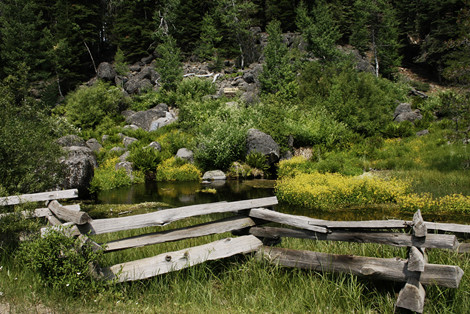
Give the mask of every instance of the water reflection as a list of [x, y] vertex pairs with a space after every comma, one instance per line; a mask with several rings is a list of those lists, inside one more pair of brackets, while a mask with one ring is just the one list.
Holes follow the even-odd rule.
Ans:
[[[226, 181], [216, 181], [206, 184], [195, 182], [149, 182], [128, 187], [116, 189], [109, 191], [102, 191], [97, 195], [98, 203], [119, 204], [132, 204], [146, 202], [162, 202], [167, 203], [173, 206], [180, 206], [204, 203], [224, 201], [233, 201], [273, 196], [274, 194], [274, 180], [247, 180], [243, 181], [231, 180]], [[204, 193], [209, 189], [214, 189], [216, 193]]]

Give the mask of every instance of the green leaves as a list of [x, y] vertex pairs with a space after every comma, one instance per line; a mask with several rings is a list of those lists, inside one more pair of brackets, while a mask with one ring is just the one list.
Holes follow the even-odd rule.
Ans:
[[160, 82], [163, 89], [170, 90], [175, 90], [183, 77], [183, 72], [181, 60], [180, 49], [176, 45], [176, 40], [171, 36], [169, 35], [164, 38], [164, 42], [157, 47], [157, 52], [160, 56], [156, 61], [156, 70], [160, 75]]

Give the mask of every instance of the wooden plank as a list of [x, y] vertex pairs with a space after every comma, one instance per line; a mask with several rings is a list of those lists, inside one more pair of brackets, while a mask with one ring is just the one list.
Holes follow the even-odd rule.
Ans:
[[[43, 217], [47, 218], [49, 216], [53, 215], [51, 211], [47, 208], [38, 208], [31, 212], [27, 211], [21, 211], [22, 216], [26, 218], [34, 218]], [[62, 206], [70, 210], [76, 211], [80, 211], [80, 206], [79, 204], [76, 204], [72, 205], [64, 205]], [[1, 218], [9, 215], [13, 213], [2, 213], [1, 215], [0, 213], [0, 218]]]
[[194, 205], [163, 210], [145, 214], [124, 217], [104, 219], [96, 219], [85, 225], [80, 227], [81, 232], [85, 234], [89, 232], [92, 234], [100, 234], [147, 227], [158, 226], [162, 226], [178, 220], [190, 217], [209, 214], [231, 212], [248, 209], [261, 206], [275, 206], [278, 202], [276, 197], [268, 197], [256, 199], [224, 203], [214, 203]]
[[152, 257], [125, 263], [115, 265], [102, 270], [105, 279], [116, 280], [120, 282], [138, 280], [153, 277], [162, 274], [183, 269], [189, 267], [211, 260], [215, 260], [224, 258], [238, 254], [246, 254], [257, 250], [262, 246], [262, 242], [253, 236], [249, 235], [236, 238], [228, 238], [203, 245], [189, 248], [178, 251], [165, 253]]
[[311, 224], [311, 218], [303, 216], [299, 216], [281, 213], [266, 209], [262, 208], [254, 208], [250, 210], [249, 216], [252, 217], [288, 225], [299, 228], [317, 232], [322, 233], [327, 233], [328, 231], [326, 228]]
[[14, 205], [22, 203], [31, 202], [44, 201], [60, 199], [64, 199], [77, 198], [78, 196], [78, 189], [68, 189], [70, 190], [55, 191], [39, 193], [31, 194], [27, 194], [16, 196], [0, 197], [0, 205]]
[[422, 251], [416, 247], [412, 246], [413, 247], [410, 247], [407, 270], [412, 271], [423, 272], [425, 267], [426, 262], [425, 260], [424, 251]]
[[272, 238], [285, 237], [301, 238], [316, 240], [339, 241], [365, 243], [376, 243], [389, 245], [399, 247], [408, 247], [413, 246], [425, 248], [429, 248], [448, 249], [455, 250], [459, 247], [459, 243], [455, 235], [435, 234], [429, 234], [424, 238], [415, 238], [408, 234], [403, 233], [373, 232], [358, 232], [352, 231], [332, 230], [327, 234], [317, 233], [305, 230], [298, 230], [273, 227], [251, 227], [249, 233], [258, 237]]
[[463, 272], [461, 268], [457, 266], [453, 266], [433, 264], [426, 264], [423, 273], [413, 272], [407, 271], [407, 261], [395, 258], [378, 258], [347, 255], [341, 255], [288, 249], [271, 247], [263, 247], [257, 254], [258, 258], [264, 258], [273, 263], [289, 267], [294, 267], [319, 271], [326, 271], [348, 273], [374, 280], [387, 280], [397, 282], [407, 282], [408, 277], [413, 277], [418, 278], [423, 285], [437, 285], [452, 288], [458, 288]]
[[397, 298], [396, 307], [407, 309], [416, 312], [421, 313], [423, 312], [425, 296], [425, 291], [423, 285], [415, 278], [410, 278], [400, 292]]
[[470, 233], [470, 225], [458, 224], [445, 223], [425, 222], [425, 224], [428, 230], [434, 230], [447, 232], [460, 233], [466, 234]]
[[416, 237], [425, 237], [427, 233], [427, 228], [425, 223], [422, 217], [420, 210], [418, 209], [416, 213], [414, 214], [413, 219], [413, 235]]
[[91, 217], [85, 212], [79, 212], [71, 210], [68, 209], [60, 205], [60, 203], [55, 200], [52, 200], [48, 205], [48, 207], [53, 213], [56, 217], [64, 221], [74, 223], [78, 225], [82, 225], [91, 221], [92, 221]]
[[470, 243], [461, 243], [458, 247], [458, 252], [461, 253], [466, 253], [470, 252]]
[[254, 226], [255, 224], [251, 218], [238, 216], [239, 217], [231, 217], [212, 222], [189, 227], [138, 236], [128, 238], [109, 242], [106, 245], [105, 252], [107, 252], [136, 247], [138, 247], [160, 243], [204, 236], [212, 234], [217, 234]]

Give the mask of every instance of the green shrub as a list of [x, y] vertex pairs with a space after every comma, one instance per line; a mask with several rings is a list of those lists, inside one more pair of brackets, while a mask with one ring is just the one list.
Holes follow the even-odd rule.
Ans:
[[426, 82], [416, 81], [411, 81], [410, 84], [413, 87], [417, 90], [424, 92], [428, 92], [430, 89], [430, 84]]
[[164, 102], [163, 99], [164, 97], [161, 92], [151, 90], [153, 91], [148, 91], [135, 96], [132, 98], [132, 102], [130, 104], [130, 109], [136, 111], [142, 111], [147, 110], [158, 105], [159, 103]]
[[80, 239], [66, 236], [60, 231], [52, 229], [48, 231], [44, 237], [37, 238], [36, 240], [22, 243], [17, 258], [18, 262], [39, 275], [40, 282], [66, 294], [77, 295], [89, 292], [94, 288], [98, 287], [99, 283], [94, 280], [90, 273], [90, 266], [101, 261], [103, 256], [102, 252], [94, 252], [89, 244], [83, 244]]
[[161, 155], [157, 150], [152, 147], [138, 147], [138, 148], [131, 150], [130, 156], [129, 156], [128, 160], [132, 162], [134, 169], [142, 171], [144, 173], [154, 172], [158, 165], [161, 161]]
[[209, 79], [197, 78], [189, 78], [183, 80], [178, 84], [177, 89], [177, 93], [188, 96], [192, 99], [199, 99], [203, 96], [213, 94], [216, 92], [215, 85]]
[[114, 57], [114, 67], [116, 71], [117, 74], [122, 76], [127, 74], [129, 71], [129, 69], [127, 64], [125, 61], [125, 57], [123, 51], [118, 47]]
[[201, 171], [195, 166], [186, 162], [179, 158], [173, 157], [166, 160], [159, 164], [156, 170], [156, 181], [198, 181], [201, 179], [202, 175]]
[[124, 98], [122, 93], [119, 88], [112, 86], [108, 83], [98, 81], [96, 84], [90, 87], [80, 87], [76, 90], [68, 94], [65, 101], [66, 118], [76, 126], [83, 128], [93, 128], [100, 124], [106, 116], [114, 117], [119, 113], [120, 105], [124, 105]]
[[183, 78], [183, 72], [180, 53], [180, 49], [176, 46], [176, 41], [173, 37], [169, 36], [165, 36], [165, 41], [157, 46], [157, 53], [161, 56], [156, 59], [156, 70], [160, 75], [160, 80], [163, 89], [168, 90], [175, 90], [178, 84]]
[[289, 177], [293, 177], [301, 173], [313, 173], [317, 171], [314, 162], [310, 161], [306, 159], [302, 156], [296, 156], [288, 160], [283, 160], [279, 162], [278, 173], [278, 178], [280, 179]]
[[246, 162], [250, 167], [258, 169], [264, 172], [268, 170], [269, 168], [268, 159], [267, 161], [267, 156], [262, 153], [258, 152], [251, 152], [253, 153], [249, 153], [246, 157]]
[[97, 192], [101, 190], [109, 190], [123, 186], [127, 186], [136, 183], [142, 183], [144, 180], [143, 174], [138, 171], [133, 171], [132, 176], [133, 177], [129, 176], [125, 169], [121, 168], [117, 170], [114, 168], [118, 161], [118, 156], [107, 160], [95, 170], [94, 176], [90, 184], [90, 192]]
[[393, 122], [387, 124], [382, 133], [383, 133], [384, 137], [391, 138], [408, 137], [414, 134], [414, 127], [412, 122], [408, 121], [404, 121], [399, 123]]
[[194, 136], [179, 130], [172, 130], [163, 134], [156, 138], [156, 141], [160, 143], [162, 147], [162, 152], [165, 152], [171, 155], [175, 155], [180, 148], [194, 149], [195, 145], [195, 140]]

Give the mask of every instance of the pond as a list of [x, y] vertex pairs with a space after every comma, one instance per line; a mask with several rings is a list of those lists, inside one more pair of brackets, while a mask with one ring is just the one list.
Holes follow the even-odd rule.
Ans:
[[[207, 184], [196, 182], [151, 182], [100, 192], [97, 196], [97, 204], [136, 204], [146, 202], [158, 202], [165, 203], [172, 207], [176, 207], [224, 201], [234, 201], [266, 197], [274, 196], [275, 180], [259, 180], [237, 180], [217, 181]], [[328, 211], [322, 211], [311, 209], [295, 207], [284, 204], [276, 205], [275, 210], [286, 213], [330, 220], [346, 220], [401, 219], [412, 220], [412, 213], [401, 213], [396, 207], [385, 205], [379, 205], [363, 207], [355, 207], [340, 209], [333, 208]], [[466, 215], [432, 215], [428, 214], [423, 216], [428, 221], [452, 222], [461, 223], [470, 223], [470, 217]]]

